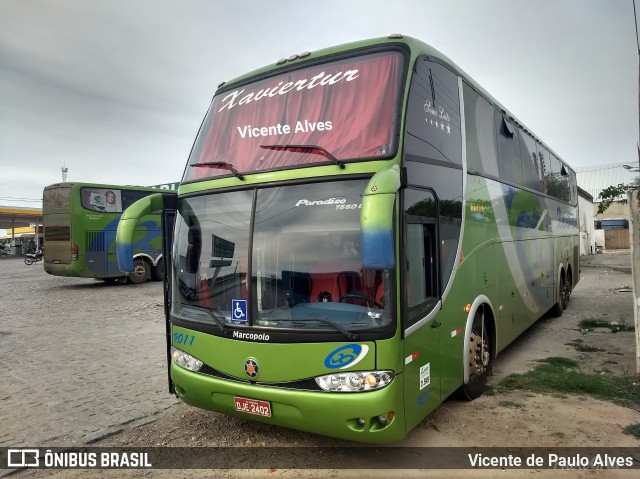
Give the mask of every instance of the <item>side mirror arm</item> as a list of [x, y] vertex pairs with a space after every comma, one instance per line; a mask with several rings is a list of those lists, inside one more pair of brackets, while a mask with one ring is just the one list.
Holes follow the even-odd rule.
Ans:
[[170, 196], [175, 198], [175, 194], [156, 193], [140, 199], [128, 207], [123, 213], [118, 224], [116, 236], [116, 252], [119, 269], [124, 272], [132, 272], [134, 268], [133, 253], [133, 238], [135, 229], [140, 219], [149, 214], [155, 211], [161, 211], [164, 206], [163, 196]]

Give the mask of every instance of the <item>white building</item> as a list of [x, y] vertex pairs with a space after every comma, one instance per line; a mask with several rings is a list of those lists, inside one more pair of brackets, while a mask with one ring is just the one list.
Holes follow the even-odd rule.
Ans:
[[[629, 206], [625, 204], [614, 203], [601, 215], [596, 214], [600, 202], [599, 195], [607, 187], [631, 183], [638, 175], [636, 166], [630, 166], [623, 163], [599, 165], [575, 168], [579, 188], [592, 197], [593, 219], [600, 225], [594, 230], [592, 244], [595, 252], [595, 244], [605, 249], [622, 249], [629, 248], [629, 234], [628, 227], [630, 216]], [[581, 202], [581, 237], [583, 231], [582, 220], [583, 208]], [[619, 198], [626, 199], [626, 195]]]
[[[596, 234], [594, 226], [594, 212], [593, 197], [582, 188], [578, 187], [578, 198], [580, 237], [580, 255], [584, 255], [595, 254], [596, 250]], [[602, 242], [597, 244], [604, 244], [604, 237]]]

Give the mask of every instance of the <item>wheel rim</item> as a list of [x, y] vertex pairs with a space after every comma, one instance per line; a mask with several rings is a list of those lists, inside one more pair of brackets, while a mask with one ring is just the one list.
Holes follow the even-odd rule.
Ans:
[[487, 341], [477, 331], [472, 331], [470, 342], [470, 379], [473, 380], [487, 372], [490, 360], [490, 354]]
[[134, 268], [133, 275], [137, 278], [144, 278], [146, 274], [146, 269], [144, 265], [139, 263], [134, 266]]

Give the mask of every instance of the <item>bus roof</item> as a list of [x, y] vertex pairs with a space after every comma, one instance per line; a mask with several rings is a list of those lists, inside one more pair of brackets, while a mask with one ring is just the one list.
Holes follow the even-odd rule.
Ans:
[[174, 185], [177, 187], [178, 183], [171, 183], [163, 185], [149, 186], [125, 185], [102, 184], [98, 183], [70, 182], [63, 182], [46, 186], [44, 189], [79, 186], [80, 187], [89, 187], [107, 189], [127, 189], [143, 191], [156, 191], [158, 192], [177, 189]]

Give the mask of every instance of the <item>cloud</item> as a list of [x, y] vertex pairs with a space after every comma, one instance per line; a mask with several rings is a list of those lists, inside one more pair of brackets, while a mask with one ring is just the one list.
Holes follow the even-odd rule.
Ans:
[[40, 185], [60, 181], [60, 166], [69, 166], [69, 180], [121, 183], [159, 183], [178, 180], [202, 119], [218, 84], [293, 54], [397, 32], [415, 36], [436, 47], [462, 67], [572, 165], [635, 160], [637, 136], [637, 55], [631, 3], [590, 0], [515, 2], [510, 0], [454, 1], [328, 0], [320, 4], [302, 1], [112, 0], [30, 0], [14, 1], [0, 0], [0, 162], [5, 165], [0, 178], [19, 180], [27, 169]]

